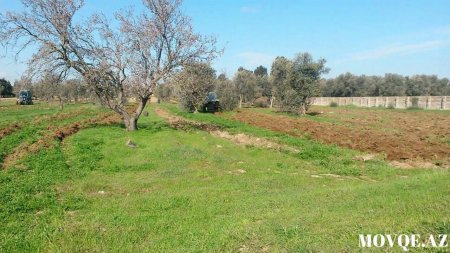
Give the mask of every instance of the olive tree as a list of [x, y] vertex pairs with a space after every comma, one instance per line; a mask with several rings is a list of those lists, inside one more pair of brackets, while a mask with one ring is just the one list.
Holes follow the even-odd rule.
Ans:
[[185, 66], [183, 70], [175, 78], [175, 88], [181, 104], [184, 109], [190, 112], [198, 112], [206, 101], [205, 102], [208, 93], [214, 90], [215, 77], [215, 71], [210, 65], [203, 63], [192, 63]]
[[282, 101], [286, 101], [287, 99], [286, 95], [289, 88], [287, 81], [288, 75], [292, 65], [292, 62], [288, 59], [284, 57], [276, 57], [271, 67], [270, 80], [272, 88], [273, 97], [272, 102], [276, 98], [281, 110], [285, 110], [285, 104], [287, 103], [282, 103]]
[[297, 113], [302, 115], [306, 113], [311, 103], [311, 98], [320, 94], [320, 79], [321, 75], [329, 72], [329, 68], [325, 67], [326, 60], [322, 58], [316, 61], [313, 58], [309, 53], [299, 53], [294, 59], [290, 61], [283, 57], [278, 57], [276, 58], [272, 67], [272, 81], [277, 90], [277, 94], [280, 104], [280, 110]]
[[256, 88], [257, 90], [256, 78], [252, 71], [247, 70], [241, 67], [240, 67], [234, 77], [233, 80], [236, 90], [239, 96], [239, 108], [242, 108], [242, 103], [245, 102], [250, 102], [254, 100], [256, 96]]
[[216, 93], [220, 102], [221, 109], [225, 111], [229, 111], [233, 110], [238, 107], [239, 103], [239, 96], [235, 86], [232, 81], [227, 78], [225, 74], [220, 74], [216, 80], [215, 89]]
[[10, 82], [5, 79], [1, 78], [0, 81], [0, 97], [4, 97], [13, 96], [13, 87]]

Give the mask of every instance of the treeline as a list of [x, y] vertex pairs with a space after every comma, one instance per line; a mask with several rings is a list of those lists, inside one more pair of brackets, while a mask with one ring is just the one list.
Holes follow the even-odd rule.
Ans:
[[38, 79], [34, 80], [24, 75], [18, 80], [16, 80], [11, 88], [12, 94], [19, 94], [19, 90], [30, 90], [34, 97], [47, 102], [58, 101], [63, 108], [64, 103], [81, 101], [86, 100], [95, 100], [95, 97], [92, 91], [92, 88], [87, 85], [82, 79], [78, 78], [63, 80], [54, 75], [48, 74]]
[[450, 96], [450, 84], [448, 78], [439, 78], [435, 75], [424, 75], [404, 76], [397, 74], [385, 74], [385, 76], [369, 76], [363, 75], [359, 76], [349, 73], [342, 74], [334, 78], [321, 81], [322, 96], [327, 97], [351, 97], [374, 96]]
[[241, 66], [231, 78], [222, 73], [217, 76], [215, 71], [211, 66], [202, 64], [187, 68], [176, 77], [173, 82], [169, 82], [159, 86], [157, 90], [157, 95], [159, 99], [168, 101], [172, 98], [178, 101], [187, 111], [198, 111], [202, 104], [208, 92], [215, 91], [224, 110], [231, 110], [237, 107], [247, 106], [268, 107], [275, 105], [281, 110], [299, 113], [304, 113], [310, 105], [310, 98], [315, 96], [334, 97], [388, 96], [450, 96], [450, 89], [449, 78], [439, 78], [435, 75], [424, 75], [404, 76], [397, 74], [387, 74], [380, 76], [353, 75], [347, 72], [329, 80], [320, 77], [329, 70], [325, 66], [325, 58], [314, 61], [310, 53], [302, 53], [291, 59], [283, 57], [277, 57], [272, 64], [270, 74], [266, 67], [260, 66], [253, 70], [248, 70]]
[[284, 57], [278, 57], [273, 61], [270, 76], [266, 67], [260, 66], [253, 71], [240, 67], [231, 79], [224, 74], [216, 75], [215, 70], [211, 66], [203, 64], [197, 64], [194, 66], [188, 66], [171, 81], [158, 86], [157, 93], [158, 98], [164, 100], [177, 99], [186, 110], [194, 112], [198, 111], [205, 99], [208, 92], [213, 91], [217, 93], [222, 109], [227, 110], [231, 110], [237, 107], [252, 105], [262, 107], [271, 107], [275, 101], [280, 110], [303, 114], [306, 112], [311, 103], [311, 97], [320, 95], [320, 85], [321, 75], [330, 71], [325, 65], [325, 59], [314, 60], [311, 54], [307, 53], [298, 53], [292, 60]]

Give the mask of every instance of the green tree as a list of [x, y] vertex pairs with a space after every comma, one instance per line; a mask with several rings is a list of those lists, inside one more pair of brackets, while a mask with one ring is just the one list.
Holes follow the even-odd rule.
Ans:
[[10, 82], [2, 78], [1, 80], [0, 78], [0, 95], [1, 97], [5, 97], [14, 96], [13, 92], [13, 88]]
[[198, 112], [202, 106], [206, 99], [208, 92], [214, 91], [214, 85], [216, 77], [215, 75], [215, 71], [209, 64], [203, 63], [192, 63], [185, 66], [183, 70], [175, 77], [175, 87], [182, 106], [186, 110], [190, 112]]
[[220, 101], [221, 108], [226, 111], [230, 111], [238, 107], [239, 103], [239, 96], [235, 86], [232, 81], [228, 79], [225, 75], [226, 74], [220, 74], [216, 81], [216, 86], [215, 90], [218, 97]]
[[282, 106], [281, 101], [285, 100], [287, 90], [289, 89], [289, 84], [288, 86], [287, 80], [290, 69], [292, 65], [291, 61], [284, 57], [276, 57], [273, 63], [271, 68], [270, 81], [272, 89], [272, 93], [273, 95], [272, 100], [280, 101], [280, 106]]
[[267, 76], [268, 74], [267, 68], [265, 68], [265, 67], [261, 65], [257, 67], [254, 71], [255, 76], [260, 77]]
[[255, 74], [254, 76], [253, 72], [240, 67], [234, 77], [233, 82], [234, 84], [239, 97], [239, 106], [241, 109], [243, 101], [244, 102], [249, 102], [253, 101], [256, 97], [256, 92], [257, 88]]
[[326, 60], [322, 58], [316, 61], [313, 58], [310, 53], [300, 53], [294, 58], [287, 78], [288, 88], [286, 95], [287, 100], [284, 101], [286, 108], [290, 111], [304, 115], [309, 108], [311, 101], [311, 97], [320, 95], [320, 87], [319, 82], [322, 74], [325, 74], [329, 72], [329, 68], [325, 67]]

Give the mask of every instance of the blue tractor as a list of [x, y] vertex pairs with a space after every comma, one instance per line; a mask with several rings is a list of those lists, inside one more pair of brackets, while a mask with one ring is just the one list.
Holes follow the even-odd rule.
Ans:
[[32, 99], [32, 95], [31, 91], [27, 90], [21, 90], [19, 93], [19, 98], [18, 96], [17, 104], [24, 105], [32, 105], [33, 103]]

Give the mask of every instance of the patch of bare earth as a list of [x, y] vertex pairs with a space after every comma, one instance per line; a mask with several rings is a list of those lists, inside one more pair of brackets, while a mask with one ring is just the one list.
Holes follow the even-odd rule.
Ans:
[[[293, 136], [307, 136], [327, 144], [336, 144], [340, 146], [371, 153], [385, 153], [388, 160], [409, 164], [414, 167], [430, 167], [435, 166], [448, 167], [450, 164], [450, 145], [441, 142], [437, 139], [429, 138], [430, 134], [439, 135], [446, 135], [450, 136], [449, 130], [450, 118], [440, 118], [441, 122], [415, 122], [421, 124], [420, 128], [416, 127], [414, 132], [410, 125], [404, 126], [411, 123], [409, 118], [399, 117], [397, 123], [388, 123], [392, 127], [392, 131], [386, 130], [381, 131], [375, 127], [369, 125], [380, 121], [381, 115], [371, 115], [371, 111], [362, 112], [358, 111], [363, 116], [350, 120], [353, 116], [346, 120], [353, 123], [350, 125], [345, 125], [326, 122], [320, 122], [301, 117], [297, 118], [281, 115], [273, 115], [252, 111], [240, 111], [231, 118], [248, 124], [280, 132], [286, 133]], [[434, 128], [430, 133], [424, 129]], [[395, 120], [395, 117], [391, 115], [391, 120]], [[442, 125], [447, 123], [447, 128]], [[358, 124], [361, 122], [365, 122], [365, 124]]]
[[164, 119], [173, 127], [179, 129], [186, 129], [193, 128], [203, 130], [216, 137], [227, 139], [239, 145], [244, 146], [250, 146], [266, 148], [273, 149], [295, 153], [299, 153], [300, 150], [268, 140], [268, 139], [256, 137], [249, 135], [240, 133], [235, 135], [223, 130], [219, 127], [211, 124], [203, 123], [185, 119], [181, 117], [175, 116], [170, 114], [166, 111], [156, 107], [155, 111], [158, 116]]

